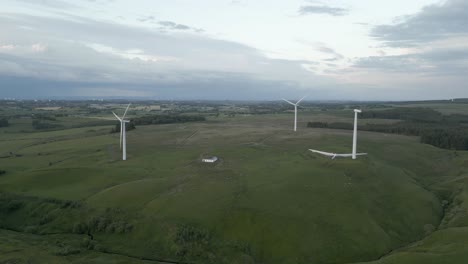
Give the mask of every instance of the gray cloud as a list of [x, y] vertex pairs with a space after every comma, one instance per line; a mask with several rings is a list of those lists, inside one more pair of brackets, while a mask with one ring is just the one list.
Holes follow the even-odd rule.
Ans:
[[400, 55], [387, 55], [381, 50], [381, 56], [374, 56], [354, 59], [352, 67], [347, 71], [362, 70], [370, 71], [374, 74], [399, 74], [408, 76], [408, 78], [425, 78], [431, 81], [425, 84], [433, 87], [437, 82], [445, 88], [449, 84], [455, 87], [463, 87], [467, 81], [468, 63], [468, 48], [466, 44], [468, 40], [468, 2], [463, 0], [449, 0], [441, 4], [425, 6], [420, 12], [410, 16], [400, 17], [396, 23], [389, 25], [380, 25], [373, 28], [370, 34], [387, 47], [411, 47], [409, 53]]
[[200, 28], [191, 27], [187, 25], [181, 24], [171, 21], [158, 21], [156, 17], [152, 15], [148, 16], [142, 17], [136, 20], [143, 22], [151, 23], [160, 26], [160, 29], [165, 30], [182, 30], [180, 31], [187, 30], [191, 30], [191, 31], [199, 33], [204, 32], [204, 30]]
[[324, 60], [326, 61], [335, 61], [344, 59], [345, 57], [341, 54], [337, 52], [333, 49], [325, 46], [320, 46], [316, 48], [319, 51], [323, 53], [331, 55], [332, 57]]
[[[213, 95], [221, 96], [219, 91], [224, 91], [224, 96], [252, 96], [257, 99], [268, 90], [271, 97], [276, 97], [282, 91], [301, 94], [304, 87], [311, 87], [333, 82], [307, 71], [302, 65], [310, 65], [316, 63], [309, 61], [279, 60], [266, 58], [262, 53], [251, 47], [233, 42], [214, 39], [201, 35], [187, 34], [183, 31], [173, 34], [74, 17], [68, 19], [38, 17], [21, 15], [0, 15], [0, 31], [5, 33], [0, 44], [0, 80], [9, 80], [10, 86], [15, 88], [0, 90], [0, 96], [14, 92], [29, 94], [31, 89], [37, 89], [36, 93], [45, 95], [55, 93], [60, 85], [62, 90], [59, 94], [76, 94], [82, 88], [82, 93], [98, 95], [118, 88], [120, 92], [126, 89], [128, 93], [142, 94], [176, 94], [201, 98]], [[37, 80], [41, 85], [29, 87], [19, 79]], [[27, 29], [18, 28], [19, 24]]]
[[324, 14], [334, 16], [343, 16], [348, 14], [349, 10], [345, 8], [327, 6], [325, 5], [309, 5], [305, 6], [301, 6], [299, 9], [299, 14], [303, 15], [320, 14]]
[[401, 56], [372, 56], [368, 57], [360, 58], [355, 61], [353, 66], [359, 68], [364, 68], [376, 70], [383, 70], [386, 72], [402, 72], [421, 73], [421, 68], [419, 64], [414, 60], [414, 56], [403, 55]]
[[41, 7], [46, 7], [58, 9], [74, 9], [79, 7], [77, 6], [69, 3], [65, 1], [59, 0], [43, 0], [39, 1], [35, 0], [15, 0], [15, 1], [31, 5], [35, 5]]
[[[339, 68], [343, 61], [333, 64], [344, 56], [323, 44], [311, 45], [319, 51], [330, 56], [325, 60], [332, 63], [301, 60], [283, 60], [267, 58], [260, 50], [239, 43], [212, 38], [203, 34], [193, 34], [196, 28], [170, 21], [162, 21], [150, 16], [142, 19], [154, 28], [148, 29], [98, 21], [61, 13], [60, 18], [26, 16], [18, 14], [0, 14], [0, 30], [3, 34], [0, 39], [0, 97], [8, 97], [48, 95], [82, 95], [92, 96], [113, 95], [156, 96], [160, 98], [189, 99], [275, 99], [279, 97], [301, 95], [308, 89], [317, 99], [420, 99], [422, 94], [427, 98], [434, 98], [454, 86], [452, 96], [466, 94], [468, 56], [462, 42], [453, 41], [453, 33], [430, 39], [414, 38], [413, 42], [415, 53], [397, 56], [379, 56], [355, 59], [353, 66], [340, 72], [332, 69], [322, 70], [321, 65]], [[397, 73], [408, 79], [405, 85], [394, 87], [393, 78], [388, 85], [380, 82], [380, 77], [388, 73]], [[381, 36], [377, 38], [384, 43], [397, 43], [402, 38]], [[317, 71], [344, 78], [337, 81], [331, 77], [319, 76], [311, 72], [315, 67]], [[448, 40], [442, 45], [430, 46], [432, 40]], [[411, 15], [398, 23], [410, 22]], [[358, 76], [353, 80], [354, 72]]]
[[31, 5], [38, 7], [56, 9], [76, 9], [81, 8], [79, 2], [83, 3], [84, 2], [92, 3], [102, 5], [106, 5], [114, 2], [114, 0], [89, 0], [73, 1], [74, 3], [70, 3], [70, 1], [58, 0], [10, 0], [13, 1]]
[[364, 26], [369, 26], [370, 24], [371, 23], [361, 22], [356, 22], [352, 24]]
[[468, 69], [468, 49], [439, 49], [426, 52], [395, 56], [375, 56], [357, 59], [355, 62], [354, 67], [378, 70], [383, 70], [387, 72], [394, 72], [407, 73], [430, 76], [457, 76], [464, 77]]
[[188, 30], [192, 28], [186, 25], [180, 24], [170, 21], [160, 21], [157, 23], [167, 29], [185, 30]]
[[148, 15], [150, 16], [145, 16], [138, 19], [137, 20], [141, 22], [154, 22], [156, 21], [156, 17], [152, 15]]
[[382, 41], [389, 46], [413, 46], [430, 41], [444, 39], [449, 37], [464, 36], [468, 36], [468, 1], [464, 0], [448, 0], [442, 4], [431, 5], [424, 7], [421, 11], [413, 15], [400, 18], [400, 22], [390, 25], [379, 25], [373, 28], [370, 35]]
[[183, 82], [165, 83], [102, 82], [78, 82], [57, 80], [41, 79], [29, 77], [7, 76], [0, 75], [0, 79], [4, 88], [0, 93], [0, 97], [10, 97], [33, 98], [79, 96], [95, 97], [124, 96], [164, 99], [197, 100], [256, 100], [260, 99], [277, 100], [280, 95], [300, 95], [301, 92], [293, 92], [296, 88], [296, 84], [292, 82], [284, 82], [261, 80], [228, 74], [221, 78], [200, 80], [196, 79]]

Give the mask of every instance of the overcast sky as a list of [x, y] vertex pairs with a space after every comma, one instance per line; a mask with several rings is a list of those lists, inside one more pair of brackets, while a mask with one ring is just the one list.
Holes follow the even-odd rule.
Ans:
[[398, 100], [443, 99], [468, 96], [468, 0], [322, 0], [164, 0], [1, 0], [0, 5], [0, 97], [30, 98], [59, 96], [116, 97], [141, 97], [159, 99], [231, 99], [272, 100], [284, 97], [293, 99], [309, 93], [309, 99], [326, 100]]

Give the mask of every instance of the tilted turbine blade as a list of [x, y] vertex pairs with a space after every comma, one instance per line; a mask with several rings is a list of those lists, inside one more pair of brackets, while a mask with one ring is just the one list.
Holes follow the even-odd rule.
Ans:
[[129, 103], [126, 109], [122, 118], [123, 119], [125, 119], [126, 114], [131, 104]]
[[352, 157], [353, 154], [336, 154], [337, 157]]
[[[334, 153], [326, 152], [312, 149], [308, 149], [311, 151], [315, 153], [330, 157], [333, 159], [335, 159], [341, 157], [352, 157], [353, 154], [344, 154]], [[367, 153], [356, 153], [357, 156], [367, 155]]]
[[296, 106], [297, 105], [285, 99], [281, 99], [292, 105]]
[[117, 116], [114, 112], [112, 112], [116, 118], [120, 121], [122, 121], [122, 119]]
[[311, 151], [315, 153], [316, 153], [327, 156], [332, 157], [338, 155], [335, 153], [333, 153], [321, 151], [312, 149], [308, 149]]
[[297, 105], [304, 99], [309, 95], [306, 95], [303, 97], [298, 101], [297, 101], [296, 105]]

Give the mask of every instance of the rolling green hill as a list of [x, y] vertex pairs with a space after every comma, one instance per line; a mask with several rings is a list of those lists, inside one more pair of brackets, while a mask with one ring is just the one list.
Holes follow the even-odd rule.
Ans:
[[[117, 134], [107, 133], [112, 126], [75, 128], [57, 131], [28, 133], [2, 133], [0, 139], [1, 154], [0, 168], [7, 172], [0, 176], [0, 234], [7, 239], [0, 242], [0, 263], [14, 260], [23, 263], [40, 259], [50, 263], [131, 263], [167, 261], [195, 263], [463, 263], [468, 259], [468, 203], [468, 152], [444, 150], [422, 144], [414, 137], [368, 132], [359, 133], [359, 150], [370, 155], [354, 161], [347, 159], [332, 160], [309, 153], [308, 148], [349, 153], [351, 148], [351, 131], [305, 128], [304, 121], [309, 121], [314, 115], [302, 116], [303, 123], [297, 134], [290, 131], [289, 115], [266, 115], [212, 120], [200, 123], [140, 126], [128, 133], [128, 161], [121, 161]], [[201, 157], [213, 155], [220, 157], [220, 163], [202, 164]]]

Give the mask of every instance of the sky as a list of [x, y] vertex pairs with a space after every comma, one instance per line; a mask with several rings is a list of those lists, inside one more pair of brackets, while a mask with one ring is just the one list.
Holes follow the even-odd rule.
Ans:
[[307, 94], [309, 100], [414, 100], [468, 98], [468, 0], [282, 0], [78, 0], [1, 0], [0, 5], [0, 98], [105, 97], [194, 100], [274, 100], [284, 97], [290, 99], [299, 98]]

